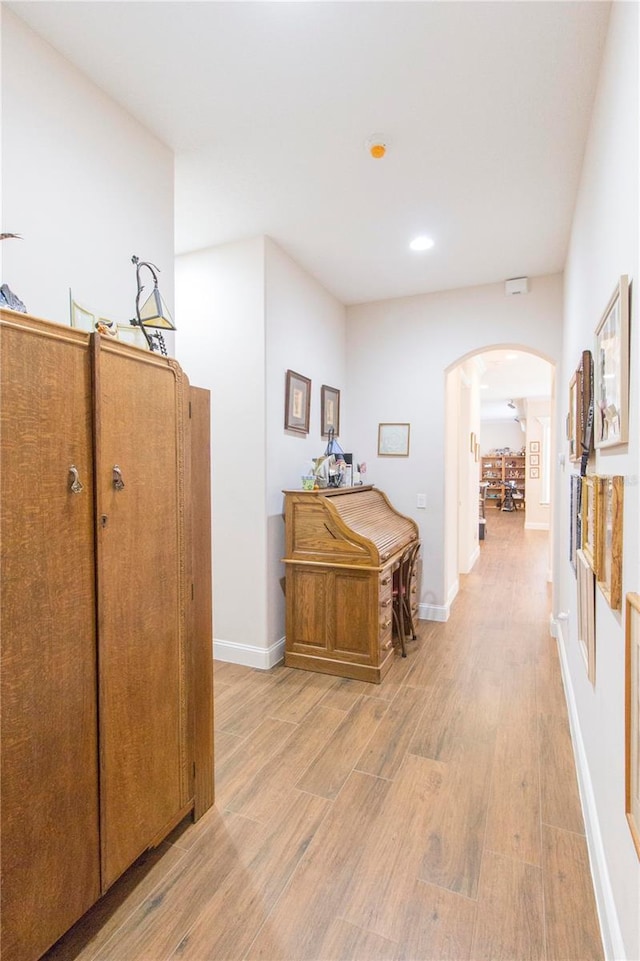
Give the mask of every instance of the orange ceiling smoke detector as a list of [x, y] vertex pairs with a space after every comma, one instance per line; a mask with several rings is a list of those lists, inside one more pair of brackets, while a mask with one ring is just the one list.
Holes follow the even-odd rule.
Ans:
[[383, 134], [373, 134], [366, 142], [366, 148], [371, 157], [375, 159], [382, 159], [386, 154], [389, 145], [388, 140]]

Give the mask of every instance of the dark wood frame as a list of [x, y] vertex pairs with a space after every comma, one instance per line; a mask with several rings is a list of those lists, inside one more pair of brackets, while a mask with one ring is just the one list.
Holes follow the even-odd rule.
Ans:
[[577, 551], [582, 547], [581, 540], [581, 477], [576, 474], [572, 474], [570, 478], [570, 544], [569, 557], [571, 566], [574, 573], [577, 577], [577, 566], [576, 557]]
[[589, 410], [593, 403], [593, 358], [590, 350], [583, 350], [580, 364], [576, 371], [578, 408], [577, 415], [577, 440], [581, 457], [586, 452], [591, 453], [593, 449], [593, 426], [589, 437], [587, 433]]
[[[629, 291], [628, 276], [622, 275], [595, 331], [596, 344], [594, 358], [594, 441], [596, 449], [617, 447], [628, 444], [629, 385]], [[604, 436], [604, 427], [603, 410], [606, 404], [606, 381], [610, 378], [605, 373], [603, 350], [603, 343], [607, 325], [617, 308], [619, 312], [619, 330], [614, 350], [613, 363], [618, 372], [619, 380], [616, 392], [619, 396], [619, 432], [612, 437]]]
[[[640, 770], [634, 770], [633, 759], [638, 757], [638, 746], [636, 742], [640, 737], [640, 711], [639, 707], [640, 693], [637, 688], [637, 680], [640, 673], [636, 658], [640, 657], [640, 649], [633, 650], [632, 645], [635, 639], [634, 631], [640, 633], [640, 593], [627, 593], [626, 598], [626, 619], [625, 628], [626, 650], [625, 677], [625, 811], [637, 855], [640, 859], [640, 822], [632, 808], [632, 795], [634, 788], [640, 793]], [[633, 784], [634, 777], [637, 783]]]
[[[326, 385], [322, 385], [321, 390], [321, 437], [327, 437], [329, 433], [329, 429], [333, 428], [334, 436], [338, 438], [340, 431], [340, 390]], [[335, 411], [334, 422], [330, 422], [328, 415], [328, 410], [333, 401]]]
[[[284, 425], [286, 430], [307, 434], [309, 432], [310, 418], [311, 380], [291, 370], [286, 370], [285, 402], [285, 412]], [[301, 411], [297, 413], [294, 403], [297, 391], [302, 391]]]

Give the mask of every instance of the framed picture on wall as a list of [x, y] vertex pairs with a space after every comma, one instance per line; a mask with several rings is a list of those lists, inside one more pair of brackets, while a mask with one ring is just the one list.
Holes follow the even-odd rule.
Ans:
[[311, 385], [311, 380], [291, 370], [286, 370], [285, 400], [285, 429], [305, 434], [309, 432]]
[[578, 392], [577, 377], [575, 372], [570, 381], [569, 394], [569, 410], [567, 424], [567, 435], [569, 443], [569, 456], [572, 461], [579, 460], [580, 453], [577, 434], [578, 412]]
[[540, 467], [540, 454], [531, 454], [529, 460], [530, 466], [535, 467]]
[[581, 479], [579, 475], [573, 474], [570, 479], [570, 542], [569, 557], [572, 569], [575, 575], [577, 572], [577, 563], [576, 556], [577, 552], [581, 547], [581, 521], [580, 517], [581, 503]]
[[581, 505], [581, 528], [582, 550], [595, 575], [597, 576], [598, 540], [598, 511], [597, 478], [593, 475], [587, 475], [582, 478]]
[[588, 455], [593, 449], [593, 359], [590, 351], [585, 349], [582, 353], [580, 364], [576, 372], [578, 410], [577, 437], [579, 449], [581, 456]]
[[335, 437], [339, 437], [340, 423], [340, 390], [326, 385], [322, 385], [321, 390], [321, 436], [327, 437], [331, 428]]
[[598, 516], [599, 534], [597, 540], [599, 555], [597, 566], [597, 583], [612, 609], [619, 610], [622, 604], [622, 574], [623, 510], [624, 477], [620, 476], [598, 477]]
[[582, 550], [578, 550], [576, 555], [577, 569], [578, 609], [578, 640], [587, 671], [587, 675], [591, 684], [595, 685], [595, 577], [590, 565], [586, 559]]
[[529, 445], [530, 452], [533, 453], [540, 453], [540, 442], [538, 441], [531, 441]]
[[378, 456], [394, 456], [405, 457], [409, 455], [410, 423], [380, 423], [378, 431]]
[[637, 854], [640, 859], [640, 593], [631, 593], [626, 596], [625, 628], [626, 640], [625, 690], [625, 747], [626, 815]]
[[620, 280], [596, 329], [594, 388], [594, 425], [595, 447], [600, 449], [626, 444], [628, 440], [628, 387], [629, 365], [629, 293], [628, 278], [625, 274]]
[[530, 479], [539, 479], [540, 475], [540, 472], [539, 467], [530, 467], [529, 471], [529, 475]]

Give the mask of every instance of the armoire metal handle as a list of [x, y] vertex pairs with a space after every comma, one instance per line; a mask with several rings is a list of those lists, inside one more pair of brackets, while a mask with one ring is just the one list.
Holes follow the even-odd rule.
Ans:
[[71, 476], [69, 489], [72, 493], [76, 494], [82, 492], [84, 489], [84, 485], [80, 482], [79, 478], [78, 471], [75, 465], [71, 465], [69, 468], [69, 472]]
[[118, 465], [114, 465], [112, 470], [113, 474], [113, 485], [115, 490], [119, 491], [124, 489], [125, 485], [120, 467]]

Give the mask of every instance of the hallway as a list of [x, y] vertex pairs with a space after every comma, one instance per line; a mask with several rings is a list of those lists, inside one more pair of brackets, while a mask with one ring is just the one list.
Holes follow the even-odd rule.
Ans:
[[435, 961], [547, 959], [585, 961], [602, 957], [556, 645], [548, 632], [547, 539], [544, 533], [523, 530], [523, 513], [490, 512], [479, 562], [464, 579], [448, 623], [420, 622], [419, 640], [409, 643], [407, 660], [398, 657], [381, 686], [277, 667], [266, 673], [223, 663], [216, 664], [217, 806], [195, 825], [180, 827], [160, 849], [145, 856], [48, 955], [47, 959], [118, 961], [213, 961], [249, 959], [268, 961]]

